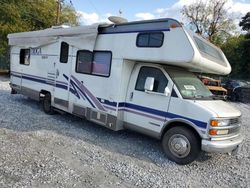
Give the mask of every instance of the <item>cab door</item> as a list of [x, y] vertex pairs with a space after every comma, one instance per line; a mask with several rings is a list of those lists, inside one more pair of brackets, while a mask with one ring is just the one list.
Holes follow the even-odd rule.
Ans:
[[[154, 135], [160, 132], [162, 127], [167, 119], [166, 118], [169, 104], [171, 96], [171, 92], [173, 87], [173, 83], [165, 71], [160, 67], [156, 67], [144, 65], [138, 65], [134, 70], [131, 77], [125, 103], [122, 108], [124, 115], [126, 127], [131, 129], [135, 129], [142, 132]], [[145, 88], [149, 84], [153, 84], [149, 88]]]
[[55, 78], [54, 97], [54, 105], [55, 107], [63, 110], [68, 111], [69, 105], [69, 80], [71, 73], [72, 56], [69, 56], [69, 52], [71, 52], [72, 48], [68, 43], [62, 41], [60, 44], [60, 51], [59, 62], [58, 60], [55, 64]]

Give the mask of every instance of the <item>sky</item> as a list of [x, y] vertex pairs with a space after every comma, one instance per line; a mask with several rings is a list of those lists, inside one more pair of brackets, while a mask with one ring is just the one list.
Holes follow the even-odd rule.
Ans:
[[[119, 15], [119, 9], [122, 13], [122, 17], [124, 17], [130, 21], [143, 20], [166, 17], [173, 18], [185, 23], [185, 20], [182, 16], [180, 12], [181, 8], [185, 5], [188, 5], [194, 2], [196, 0], [71, 0], [73, 5], [80, 16], [80, 21], [82, 25], [87, 25], [99, 22], [107, 22], [107, 18], [112, 15], [117, 16]], [[228, 0], [226, 7], [228, 14], [235, 19], [235, 22], [237, 22], [248, 12], [250, 12], [250, 0]]]

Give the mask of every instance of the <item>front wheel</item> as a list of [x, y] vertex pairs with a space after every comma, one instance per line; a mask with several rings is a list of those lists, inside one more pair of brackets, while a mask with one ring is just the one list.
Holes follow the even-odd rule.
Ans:
[[200, 143], [201, 144], [200, 140], [196, 134], [191, 130], [185, 127], [173, 127], [166, 132], [163, 137], [162, 142], [163, 149], [167, 157], [172, 161], [178, 163], [176, 164], [184, 165], [188, 164], [192, 162], [199, 156], [201, 149]]
[[43, 99], [43, 109], [46, 114], [54, 115], [53, 114], [55, 113], [53, 107], [51, 105], [51, 97], [50, 93], [49, 93], [45, 94], [45, 95]]

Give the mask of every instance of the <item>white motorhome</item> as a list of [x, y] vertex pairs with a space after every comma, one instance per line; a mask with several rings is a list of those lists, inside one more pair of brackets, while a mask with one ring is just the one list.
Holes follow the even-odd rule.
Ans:
[[192, 72], [199, 72], [225, 75], [230, 73], [231, 67], [222, 51], [201, 37], [183, 27], [178, 21], [171, 19], [159, 19], [153, 20], [114, 24], [100, 24], [70, 28], [56, 27], [38, 31], [12, 34], [8, 35], [11, 52], [11, 83], [12, 93], [19, 93], [39, 101], [43, 101], [43, 108], [45, 113], [52, 114], [55, 108], [82, 117], [116, 131], [124, 129], [130, 129], [162, 140], [163, 149], [169, 159], [179, 164], [187, 164], [196, 159], [200, 151], [228, 153], [237, 149], [242, 140], [240, 133], [240, 111], [223, 101], [215, 99], [211, 93]]

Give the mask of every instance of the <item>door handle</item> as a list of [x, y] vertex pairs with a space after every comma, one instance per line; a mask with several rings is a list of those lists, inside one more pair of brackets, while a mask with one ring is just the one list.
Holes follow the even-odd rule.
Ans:
[[60, 74], [60, 73], [58, 69], [56, 71], [56, 79]]
[[132, 101], [133, 97], [133, 92], [131, 92], [130, 95], [130, 101]]

